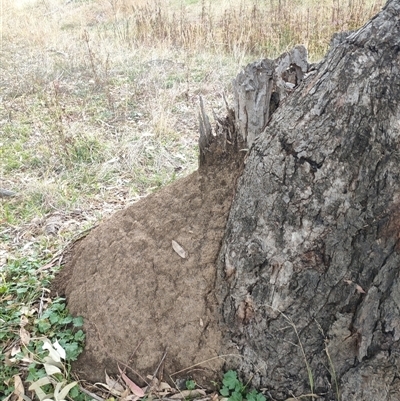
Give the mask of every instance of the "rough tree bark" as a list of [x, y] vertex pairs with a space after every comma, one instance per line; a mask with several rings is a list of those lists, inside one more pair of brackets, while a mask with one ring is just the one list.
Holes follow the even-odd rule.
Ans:
[[217, 286], [227, 343], [235, 344], [242, 356], [239, 368], [244, 376], [253, 378], [252, 385], [266, 388], [274, 400], [314, 393], [317, 400], [374, 401], [398, 400], [400, 392], [400, 241], [400, 0], [389, 0], [384, 9], [360, 30], [337, 38], [326, 57], [272, 116], [270, 123], [254, 142], [230, 214], [219, 258]]

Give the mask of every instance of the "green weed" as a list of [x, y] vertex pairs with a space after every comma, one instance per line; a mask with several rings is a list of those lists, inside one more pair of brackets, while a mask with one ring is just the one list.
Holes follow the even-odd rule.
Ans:
[[248, 392], [247, 385], [245, 385], [238, 379], [237, 372], [232, 370], [230, 370], [224, 374], [222, 384], [223, 386], [220, 390], [220, 394], [224, 397], [228, 398], [228, 401], [245, 401], [243, 400], [252, 401], [266, 401], [265, 396], [254, 389]]
[[193, 380], [187, 380], [185, 383], [186, 389], [189, 390], [194, 390], [196, 387], [196, 382]]
[[72, 317], [66, 308], [64, 299], [60, 298], [52, 300], [48, 295], [48, 289], [52, 275], [43, 275], [40, 271], [43, 261], [28, 259], [21, 259], [9, 263], [1, 270], [0, 279], [0, 393], [7, 395], [12, 393], [14, 389], [12, 377], [20, 373], [26, 382], [32, 383], [48, 375], [46, 365], [49, 349], [45, 344], [56, 342], [65, 350], [65, 363], [62, 374], [58, 379], [63, 379], [69, 375], [70, 362], [76, 360], [83, 349], [85, 336], [82, 330], [83, 322], [82, 317]]

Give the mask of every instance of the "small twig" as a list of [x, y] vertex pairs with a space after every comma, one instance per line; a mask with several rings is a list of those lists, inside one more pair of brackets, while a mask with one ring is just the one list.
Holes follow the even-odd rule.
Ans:
[[[163, 355], [159, 364], [155, 370], [153, 374], [151, 382], [143, 389], [143, 390], [146, 394], [148, 390], [152, 391], [151, 390], [154, 385], [155, 382], [156, 384], [155, 378], [156, 380], [156, 376], [161, 366], [164, 361], [167, 354], [167, 351], [165, 351]], [[161, 379], [160, 381], [162, 381]]]
[[157, 374], [161, 366], [164, 361], [167, 354], [167, 350], [165, 350], [161, 360], [159, 364], [155, 370], [153, 374], [153, 378], [156, 377]]

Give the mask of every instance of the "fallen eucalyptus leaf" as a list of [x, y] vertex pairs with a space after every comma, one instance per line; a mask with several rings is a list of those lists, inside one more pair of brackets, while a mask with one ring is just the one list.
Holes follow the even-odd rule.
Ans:
[[46, 363], [43, 364], [43, 365], [45, 369], [47, 375], [51, 376], [57, 373], [62, 373], [60, 369], [56, 366], [52, 364]]
[[143, 397], [144, 395], [144, 391], [130, 379], [123, 373], [119, 366], [118, 367], [118, 368], [122, 378], [124, 381], [129, 387], [133, 394], [134, 394], [139, 397]]
[[43, 386], [51, 383], [49, 378], [47, 376], [40, 378], [40, 379], [30, 385], [28, 389], [30, 391], [34, 391], [36, 395], [39, 399], [40, 401], [44, 401], [48, 395], [41, 389], [41, 386]]
[[[55, 397], [57, 401], [61, 401], [65, 399], [71, 389], [77, 385], [77, 381], [70, 383], [63, 388], [62, 389], [58, 394], [56, 394], [57, 386], [55, 392]], [[59, 382], [58, 384], [60, 384]]]
[[65, 360], [66, 356], [66, 353], [62, 346], [59, 343], [57, 339], [53, 344], [54, 349], [57, 351], [61, 358]]

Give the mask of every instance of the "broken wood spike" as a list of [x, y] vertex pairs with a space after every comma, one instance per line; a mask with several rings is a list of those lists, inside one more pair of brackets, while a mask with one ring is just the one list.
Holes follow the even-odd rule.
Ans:
[[199, 128], [199, 168], [215, 164], [226, 163], [234, 158], [240, 160], [243, 158], [243, 152], [239, 151], [246, 147], [243, 139], [236, 128], [235, 119], [235, 114], [234, 110], [227, 107], [227, 114], [224, 118], [218, 117], [213, 110], [215, 125], [214, 131], [211, 125], [209, 118], [206, 113], [202, 97], [200, 97]]

